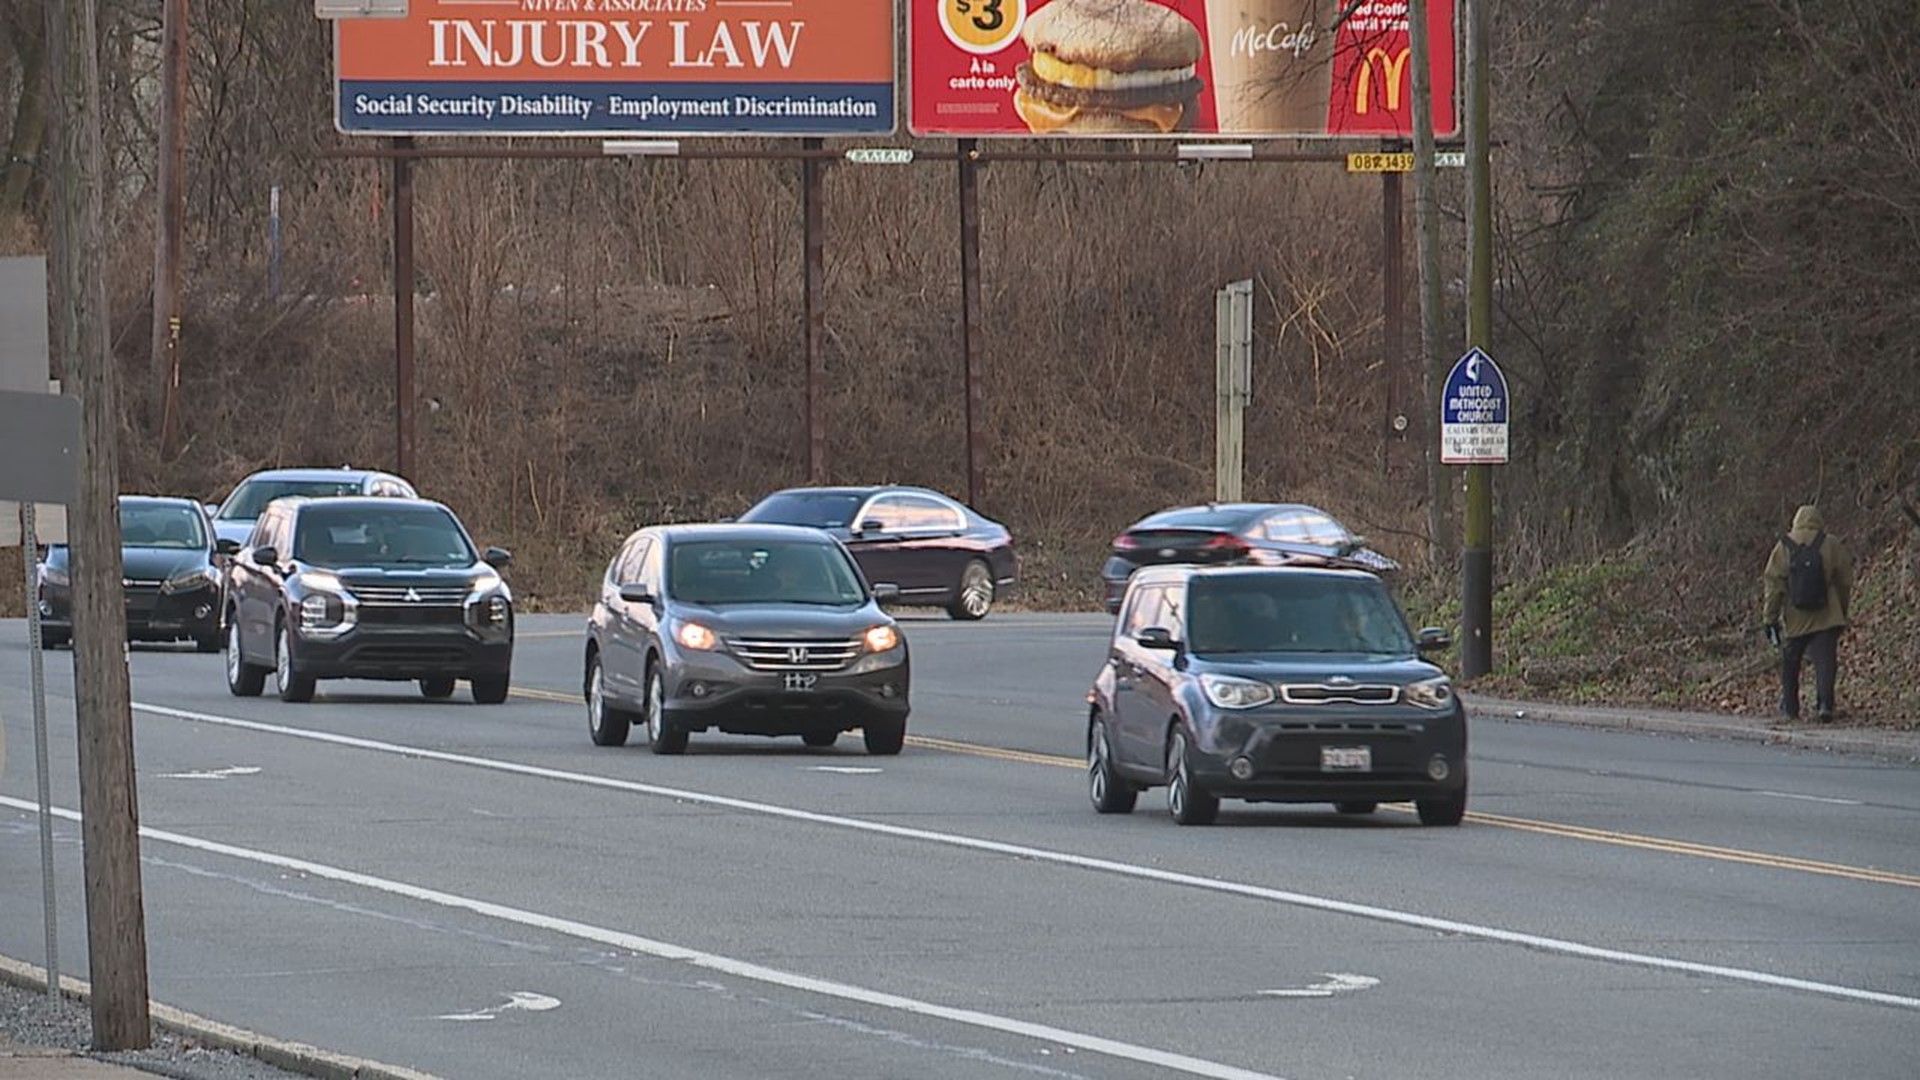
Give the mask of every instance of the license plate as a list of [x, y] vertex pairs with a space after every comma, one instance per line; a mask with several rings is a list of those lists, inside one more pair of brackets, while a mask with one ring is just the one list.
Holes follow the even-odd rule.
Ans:
[[783, 681], [785, 690], [791, 692], [804, 692], [813, 690], [818, 680], [818, 675], [810, 673], [790, 672], [785, 675]]
[[1369, 747], [1323, 747], [1321, 754], [1321, 767], [1323, 772], [1366, 772], [1371, 770], [1371, 751]]

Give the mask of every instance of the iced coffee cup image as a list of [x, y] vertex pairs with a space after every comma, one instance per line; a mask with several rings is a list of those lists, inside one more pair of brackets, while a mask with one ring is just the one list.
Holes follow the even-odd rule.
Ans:
[[1220, 133], [1271, 134], [1319, 134], [1326, 129], [1336, 35], [1333, 23], [1341, 7], [1338, 0], [1206, 0], [1211, 73]]
[[1205, 48], [1198, 28], [1170, 7], [1147, 0], [1051, 0], [1028, 17], [1020, 34], [1032, 56], [1017, 68], [1014, 110], [1035, 134], [1161, 135], [1191, 126], [1192, 106], [1205, 85], [1197, 69]]

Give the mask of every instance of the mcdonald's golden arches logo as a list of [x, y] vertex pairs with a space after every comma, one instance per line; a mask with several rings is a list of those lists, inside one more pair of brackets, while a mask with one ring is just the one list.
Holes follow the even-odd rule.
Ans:
[[1369, 48], [1359, 68], [1355, 82], [1354, 114], [1363, 116], [1370, 112], [1373, 104], [1373, 73], [1377, 62], [1384, 81], [1385, 111], [1398, 113], [1402, 108], [1402, 86], [1411, 47], [1401, 46], [1396, 53], [1380, 47]]

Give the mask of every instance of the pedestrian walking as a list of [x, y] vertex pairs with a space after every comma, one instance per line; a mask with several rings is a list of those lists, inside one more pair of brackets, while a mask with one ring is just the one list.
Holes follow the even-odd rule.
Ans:
[[1800, 711], [1800, 677], [1803, 660], [1810, 657], [1814, 665], [1816, 718], [1829, 723], [1834, 717], [1839, 639], [1848, 624], [1854, 573], [1852, 557], [1844, 545], [1826, 533], [1822, 516], [1814, 505], [1803, 505], [1797, 510], [1790, 530], [1780, 536], [1769, 556], [1763, 576], [1765, 594], [1763, 620], [1770, 638], [1781, 650], [1780, 713], [1789, 720], [1798, 719]]

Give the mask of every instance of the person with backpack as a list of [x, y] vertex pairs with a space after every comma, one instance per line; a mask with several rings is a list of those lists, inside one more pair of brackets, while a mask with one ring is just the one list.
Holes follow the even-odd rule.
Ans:
[[1812, 658], [1816, 680], [1816, 717], [1822, 724], [1834, 719], [1838, 640], [1848, 624], [1854, 573], [1852, 556], [1842, 544], [1825, 532], [1822, 516], [1814, 505], [1803, 505], [1796, 511], [1790, 531], [1781, 535], [1771, 551], [1763, 576], [1765, 591], [1763, 620], [1770, 638], [1781, 648], [1781, 714], [1789, 720], [1798, 720], [1800, 709], [1799, 681], [1803, 658]]

